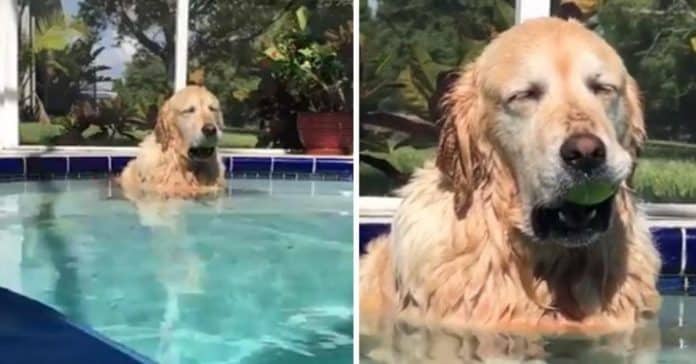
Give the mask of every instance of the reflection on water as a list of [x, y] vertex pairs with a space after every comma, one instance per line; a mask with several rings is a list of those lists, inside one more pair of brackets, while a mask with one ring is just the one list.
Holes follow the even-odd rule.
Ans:
[[[205, 267], [195, 248], [195, 242], [188, 232], [187, 221], [182, 213], [187, 201], [173, 199], [163, 200], [155, 196], [134, 198], [126, 196], [135, 207], [141, 225], [149, 229], [150, 235], [148, 240], [155, 258], [155, 268], [157, 279], [166, 294], [166, 298], [163, 303], [163, 315], [159, 330], [159, 341], [154, 359], [158, 362], [166, 364], [179, 364], [184, 360], [175, 339], [175, 334], [180, 328], [182, 298], [191, 295], [200, 295], [205, 293], [201, 282]], [[210, 208], [215, 206], [215, 201], [206, 201]]]
[[689, 326], [688, 317], [696, 324], [696, 297], [665, 297], [665, 304], [659, 321], [633, 331], [597, 337], [563, 336], [550, 337], [513, 335], [501, 333], [462, 331], [447, 328], [423, 327], [401, 322], [392, 323], [378, 334], [362, 334], [360, 338], [360, 362], [366, 364], [488, 363], [644, 363], [696, 363], [696, 325]]
[[351, 199], [341, 192], [351, 185], [344, 183], [319, 183], [315, 186], [309, 181], [273, 181], [269, 181], [235, 180], [235, 187], [241, 191], [218, 201], [199, 202], [140, 200], [136, 202], [114, 197], [106, 181], [8, 182], [0, 187], [0, 284], [54, 307], [70, 317], [162, 364], [240, 363], [245, 364], [278, 363], [348, 363], [352, 361], [352, 234]]
[[[202, 294], [201, 281], [204, 266], [195, 250], [187, 231], [186, 221], [181, 214], [183, 201], [154, 199], [132, 200], [141, 224], [149, 230], [149, 239], [142, 241], [142, 244], [149, 244], [156, 259], [155, 263], [158, 280], [166, 294], [162, 309], [163, 314], [160, 330], [158, 349], [154, 359], [158, 362], [169, 364], [177, 364], [181, 362], [177, 347], [173, 342], [173, 335], [180, 319], [180, 299], [182, 295]], [[82, 292], [80, 288], [78, 266], [75, 253], [70, 251], [70, 241], [55, 214], [55, 203], [62, 195], [60, 190], [51, 181], [40, 182], [37, 189], [41, 192], [36, 214], [26, 221], [27, 227], [24, 232], [36, 232], [36, 239], [28, 239], [42, 245], [38, 248], [49, 253], [50, 261], [56, 274], [53, 292], [55, 304], [59, 306], [67, 316], [78, 322], [88, 322], [84, 316], [81, 301]]]
[[58, 190], [52, 182], [45, 181], [38, 184], [39, 190], [43, 193], [35, 216], [26, 223], [39, 227], [36, 231], [38, 244], [43, 244], [42, 248], [49, 253], [50, 261], [57, 274], [55, 282], [54, 297], [55, 302], [62, 307], [66, 307], [66, 314], [81, 322], [83, 318], [80, 299], [81, 293], [77, 269], [73, 256], [69, 251], [70, 247], [68, 239], [62, 233], [60, 227], [56, 222], [54, 210], [54, 204], [59, 195]]

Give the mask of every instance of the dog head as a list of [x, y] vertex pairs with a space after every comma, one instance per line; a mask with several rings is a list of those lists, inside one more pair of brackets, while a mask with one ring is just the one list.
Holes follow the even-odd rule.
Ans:
[[164, 151], [173, 148], [179, 153], [192, 161], [204, 161], [214, 157], [216, 148], [219, 140], [222, 135], [223, 118], [219, 102], [215, 96], [202, 86], [189, 86], [177, 92], [167, 100], [160, 110], [155, 128], [155, 136]]
[[[582, 246], [596, 241], [611, 224], [614, 195], [595, 205], [582, 206], [567, 202], [564, 198], [570, 189], [588, 181], [599, 181], [619, 185], [626, 190], [640, 148], [645, 138], [644, 124], [637, 85], [626, 70], [620, 57], [605, 41], [578, 22], [551, 18], [529, 20], [503, 33], [484, 50], [478, 59], [465, 70], [444, 95], [442, 103], [443, 120], [437, 164], [441, 171], [449, 176], [455, 191], [455, 205], [459, 215], [465, 214], [474, 199], [475, 191], [488, 188], [504, 176], [512, 187], [521, 215], [517, 224], [520, 231], [535, 241], [558, 243], [567, 246]], [[495, 169], [505, 169], [503, 174]]]

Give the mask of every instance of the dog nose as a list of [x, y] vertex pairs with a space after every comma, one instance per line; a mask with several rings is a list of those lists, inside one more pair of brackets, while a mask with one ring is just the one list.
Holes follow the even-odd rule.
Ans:
[[202, 132], [205, 136], [209, 137], [215, 135], [217, 132], [217, 128], [213, 125], [211, 124], [207, 124], [202, 127]]
[[597, 136], [590, 134], [577, 134], [568, 138], [562, 145], [560, 149], [561, 157], [566, 165], [583, 172], [588, 173], [602, 165], [606, 159], [606, 149], [604, 144]]

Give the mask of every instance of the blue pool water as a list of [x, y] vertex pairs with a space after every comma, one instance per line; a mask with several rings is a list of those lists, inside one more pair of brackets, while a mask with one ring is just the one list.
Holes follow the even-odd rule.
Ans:
[[54, 307], [78, 323], [82, 323], [160, 363], [352, 363], [352, 182], [260, 180], [231, 180], [230, 195], [213, 202], [174, 202], [137, 208], [105, 180], [80, 180], [0, 183], [0, 284]]

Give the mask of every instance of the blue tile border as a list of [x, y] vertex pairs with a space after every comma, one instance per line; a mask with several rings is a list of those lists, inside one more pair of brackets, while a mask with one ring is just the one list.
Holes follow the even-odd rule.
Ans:
[[[243, 178], [269, 178], [331, 180], [353, 181], [353, 160], [349, 158], [343, 158], [312, 156], [294, 156], [290, 155], [276, 156], [246, 156], [222, 155], [226, 175]], [[21, 157], [6, 156], [0, 157], [0, 180], [16, 179], [17, 177], [34, 178], [59, 178], [69, 176], [79, 176], [87, 174], [119, 174], [133, 157], [117, 155], [103, 156], [57, 156], [46, 155]]]
[[25, 159], [26, 169], [25, 175], [30, 176], [64, 176], [68, 174], [68, 157], [28, 157]]
[[309, 174], [313, 172], [315, 167], [315, 160], [311, 159], [301, 158], [302, 159], [294, 158], [274, 158], [272, 161], [273, 164], [272, 169], [273, 173], [290, 173], [305, 174]]
[[25, 175], [25, 162], [23, 158], [11, 157], [7, 157], [5, 158], [0, 158], [0, 174], [11, 175]]
[[682, 264], [684, 243], [683, 245], [683, 232], [681, 228], [653, 228], [651, 231], [655, 243], [662, 256], [663, 265], [662, 268], [662, 274], [684, 274]]
[[[696, 295], [696, 229], [686, 228], [658, 228], [651, 229], [655, 244], [663, 259], [663, 264], [660, 279], [658, 286], [663, 294], [683, 294]], [[390, 231], [390, 224], [384, 223], [360, 223], [359, 230], [359, 250], [361, 255], [366, 253], [369, 242], [375, 238]], [[685, 254], [681, 253], [686, 249]]]
[[114, 156], [110, 157], [109, 158], [110, 162], [110, 166], [108, 171], [112, 173], [120, 173], [125, 167], [130, 160], [133, 159], [132, 157]]
[[685, 263], [684, 272], [687, 274], [696, 274], [696, 229], [690, 228], [686, 228], [682, 230], [684, 234], [684, 238], [685, 242], [683, 244], [686, 251], [684, 253], [685, 259]]
[[686, 293], [686, 283], [687, 277], [678, 275], [663, 275], [659, 277], [657, 285], [658, 285], [658, 289], [662, 295], [678, 295]]
[[69, 157], [68, 160], [68, 174], [77, 173], [98, 173], [106, 171], [110, 171], [109, 161], [109, 157], [88, 156], [90, 157], [84, 156], [86, 157]]
[[273, 159], [270, 157], [232, 157], [231, 160], [230, 171], [233, 173], [248, 173], [252, 172], [259, 173], [273, 173]]

